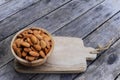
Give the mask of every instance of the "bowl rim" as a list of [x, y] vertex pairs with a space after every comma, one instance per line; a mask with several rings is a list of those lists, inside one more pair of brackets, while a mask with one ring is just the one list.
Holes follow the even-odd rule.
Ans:
[[[12, 53], [17, 60], [25, 63], [31, 63], [29, 64], [33, 63], [36, 63], [44, 61], [52, 52], [54, 48], [54, 41], [51, 34], [46, 30], [42, 28], [38, 27], [28, 27], [26, 28], [25, 28], [17, 32], [12, 39], [10, 46], [11, 48]], [[48, 54], [44, 57], [46, 58], [35, 60], [30, 62], [26, 60], [21, 58], [18, 56], [17, 55], [14, 51], [12, 47], [14, 41], [19, 34], [26, 30], [28, 30], [29, 29], [37, 29], [42, 30], [42, 31], [47, 33], [51, 39], [52, 41], [52, 46], [49, 52], [50, 53], [46, 53]]]

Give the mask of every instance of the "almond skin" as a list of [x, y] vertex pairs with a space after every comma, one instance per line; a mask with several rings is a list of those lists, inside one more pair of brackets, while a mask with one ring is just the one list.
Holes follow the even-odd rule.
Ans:
[[47, 46], [45, 42], [46, 41], [41, 40], [40, 45], [41, 45], [41, 49], [42, 47], [43, 49]]
[[32, 43], [30, 38], [27, 38], [27, 42], [31, 45], [33, 45], [33, 43]]
[[28, 53], [29, 52], [31, 51], [31, 48], [24, 48], [24, 51]]
[[49, 50], [46, 48], [44, 49], [46, 54], [48, 54]]
[[38, 43], [37, 45], [34, 45], [34, 48], [38, 51], [42, 50], [41, 49], [41, 47]]
[[24, 37], [20, 34], [16, 37], [18, 38], [22, 38]]
[[34, 33], [33, 32], [33, 31], [29, 29], [28, 32], [30, 34]]
[[20, 47], [23, 40], [19, 38], [15, 40], [15, 42], [18, 48], [19, 47]]
[[32, 43], [35, 44], [37, 44], [38, 40], [33, 34], [30, 38]]
[[42, 51], [39, 52], [39, 53], [41, 57], [45, 58], [45, 53]]
[[35, 47], [31, 47], [31, 50], [36, 52], [37, 51], [33, 48]]
[[25, 59], [29, 61], [31, 61], [35, 60], [35, 57], [31, 56], [26, 56]]
[[40, 55], [38, 53], [34, 51], [30, 51], [29, 53], [31, 56], [38, 57]]
[[40, 40], [44, 39], [43, 38], [40, 34], [35, 34], [36, 37]]
[[18, 49], [15, 43], [13, 43], [13, 47], [12, 45], [13, 49], [18, 56], [21, 57], [21, 49], [19, 47]]
[[23, 57], [26, 57], [27, 53], [23, 51], [22, 54]]
[[43, 40], [46, 42], [46, 45], [48, 49], [50, 48], [50, 44], [48, 40], [46, 39]]
[[20, 44], [25, 47], [30, 47], [30, 44], [28, 42], [24, 42], [24, 41]]

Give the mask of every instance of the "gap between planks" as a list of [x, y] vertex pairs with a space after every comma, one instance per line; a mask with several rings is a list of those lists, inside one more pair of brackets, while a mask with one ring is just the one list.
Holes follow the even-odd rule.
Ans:
[[[17, 5], [17, 9], [14, 11], [8, 9], [10, 8], [7, 8], [9, 12], [5, 12], [8, 14], [4, 14], [8, 16], [3, 16], [0, 18], [0, 22], [6, 19], [6, 18], [10, 18], [8, 17], [12, 16], [17, 13], [35, 4], [36, 4], [42, 0], [37, 0], [39, 1], [36, 0], [36, 2], [33, 1], [32, 3], [32, 0], [30, 4], [25, 4], [28, 6], [23, 5], [24, 7], [19, 8]], [[5, 4], [0, 6], [1, 7], [5, 8], [4, 7], [5, 7], [10, 5], [10, 1], [9, 2]], [[10, 0], [12, 1], [14, 2], [11, 2], [11, 4], [15, 2], [14, 1], [17, 1], [15, 0]], [[14, 8], [16, 8], [15, 6]], [[5, 10], [7, 9], [3, 9]], [[22, 6], [22, 5], [21, 4], [21, 6]], [[12, 12], [11, 13], [11, 11], [12, 11]], [[2, 8], [1, 8], [1, 9], [2, 9]]]

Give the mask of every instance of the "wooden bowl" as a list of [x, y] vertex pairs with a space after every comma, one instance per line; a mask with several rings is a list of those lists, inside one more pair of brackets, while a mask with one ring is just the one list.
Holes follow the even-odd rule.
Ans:
[[[17, 61], [21, 64], [25, 66], [28, 66], [29, 67], [41, 65], [46, 62], [47, 58], [49, 57], [52, 52], [54, 48], [54, 41], [50, 33], [44, 29], [36, 27], [32, 27], [30, 28], [27, 28], [23, 29], [16, 34], [13, 38], [11, 42], [11, 49], [12, 53]], [[52, 42], [52, 46], [50, 50], [46, 56], [44, 57], [46, 58], [36, 60], [31, 62], [28, 61], [22, 58], [21, 58], [18, 56], [17, 55], [14, 51], [12, 47], [14, 41], [19, 34], [28, 29], [31, 29], [32, 28], [33, 29], [37, 29], [41, 30], [46, 33], [47, 33], [49, 37], [50, 37]]]

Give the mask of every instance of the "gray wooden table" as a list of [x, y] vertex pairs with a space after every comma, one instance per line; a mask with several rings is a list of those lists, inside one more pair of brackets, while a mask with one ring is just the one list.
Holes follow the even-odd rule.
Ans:
[[[120, 27], [120, 0], [0, 0], [0, 80], [120, 80]], [[36, 26], [41, 27], [46, 29], [54, 35], [65, 36], [69, 36], [82, 38], [84, 40], [85, 46], [88, 46], [96, 48], [99, 43], [103, 46], [105, 46], [112, 38], [112, 43], [110, 48], [107, 50], [98, 54], [97, 58], [93, 61], [88, 61], [88, 66], [87, 70], [83, 73], [75, 74], [25, 74], [16, 72], [13, 65], [13, 61], [14, 57], [11, 54], [10, 47], [10, 43], [13, 36], [20, 30], [29, 26]]]

